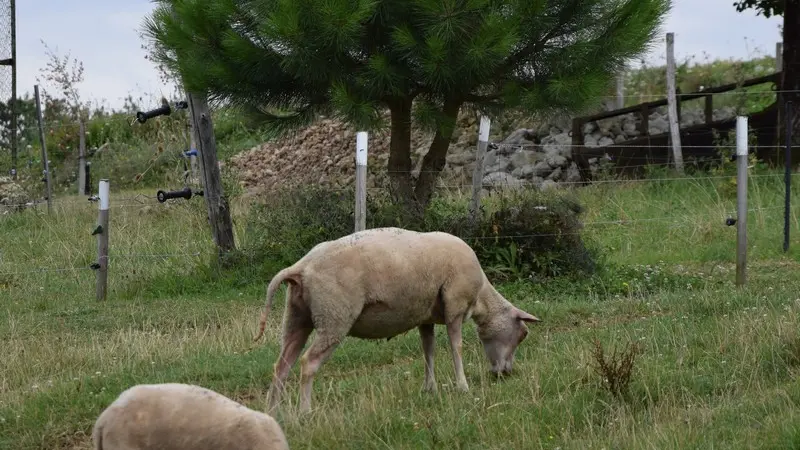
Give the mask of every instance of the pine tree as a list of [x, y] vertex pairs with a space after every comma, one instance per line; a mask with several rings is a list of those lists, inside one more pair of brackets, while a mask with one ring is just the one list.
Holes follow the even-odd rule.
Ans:
[[[389, 125], [391, 136], [388, 166], [394, 197], [417, 213], [427, 206], [445, 159], [457, 116], [463, 108], [489, 115], [515, 109], [539, 117], [554, 113], [571, 113], [599, 103], [614, 77], [627, 61], [642, 56], [653, 42], [660, 24], [671, 7], [670, 0], [158, 0], [159, 5], [144, 21], [143, 34], [153, 44], [150, 58], [181, 78], [185, 89], [207, 93], [209, 100], [260, 112], [267, 124], [285, 132], [310, 123], [320, 114], [337, 117], [361, 129], [372, 130]], [[411, 177], [411, 119], [436, 133], [416, 180]]]

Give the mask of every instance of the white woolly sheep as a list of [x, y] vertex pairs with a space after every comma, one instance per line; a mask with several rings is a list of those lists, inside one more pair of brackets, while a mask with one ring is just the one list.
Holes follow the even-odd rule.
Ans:
[[95, 450], [288, 450], [289, 446], [281, 427], [271, 416], [248, 408], [219, 393], [199, 386], [175, 383], [136, 385], [121, 393], [118, 398], [101, 413], [95, 423], [92, 436]]
[[301, 359], [301, 412], [309, 411], [313, 376], [346, 336], [368, 339], [387, 339], [415, 328], [419, 329], [425, 360], [424, 390], [433, 392], [436, 388], [433, 371], [434, 343], [434, 324], [446, 325], [454, 364], [457, 388], [467, 392], [468, 386], [462, 363], [462, 322], [470, 317], [474, 320], [487, 357], [495, 374], [510, 373], [516, 348], [529, 333], [524, 322], [540, 322], [538, 318], [517, 308], [496, 291], [487, 278], [474, 251], [460, 238], [444, 232], [423, 233], [390, 227], [363, 231], [318, 244], [296, 263], [275, 275], [267, 289], [265, 308], [261, 315], [259, 331], [254, 340], [262, 337], [274, 294], [283, 281], [288, 282], [280, 354], [274, 366], [274, 373], [269, 392], [269, 412], [275, 408], [284, 388], [284, 382], [313, 330], [318, 330], [313, 342]]

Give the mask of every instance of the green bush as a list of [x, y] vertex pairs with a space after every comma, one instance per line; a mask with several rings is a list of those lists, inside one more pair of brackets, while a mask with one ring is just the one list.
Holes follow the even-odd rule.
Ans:
[[437, 217], [437, 228], [459, 236], [473, 247], [488, 275], [495, 279], [520, 279], [537, 277], [542, 278], [562, 276], [580, 276], [594, 273], [596, 266], [594, 255], [584, 244], [580, 231], [582, 227], [580, 219], [583, 209], [578, 202], [562, 192], [552, 191], [525, 190], [515, 191], [489, 199], [480, 218], [475, 226], [471, 226], [466, 207], [457, 208], [449, 218]]
[[335, 191], [314, 187], [301, 187], [303, 188], [284, 189], [269, 195], [262, 204], [254, 205], [249, 212], [242, 240], [242, 250], [250, 263], [260, 265], [260, 273], [265, 276], [272, 276], [279, 270], [294, 263], [318, 243], [347, 235], [353, 231], [354, 217], [353, 212], [354, 196], [352, 191]]
[[[445, 231], [459, 236], [472, 246], [489, 276], [494, 280], [523, 279], [569, 275], [592, 274], [595, 269], [595, 259], [581, 239], [579, 217], [583, 210], [577, 202], [562, 194], [532, 191], [486, 199], [484, 212], [474, 227], [470, 226], [466, 199], [436, 198], [429, 207], [421, 223], [411, 221], [384, 195], [370, 195], [368, 199], [367, 228], [395, 226], [423, 231]], [[351, 190], [332, 191], [316, 187], [304, 187], [284, 190], [268, 196], [262, 205], [255, 206], [249, 214], [242, 244], [243, 252], [249, 255], [249, 264], [260, 264], [262, 275], [268, 276], [293, 263], [318, 243], [352, 233], [354, 223], [353, 212], [354, 196]]]

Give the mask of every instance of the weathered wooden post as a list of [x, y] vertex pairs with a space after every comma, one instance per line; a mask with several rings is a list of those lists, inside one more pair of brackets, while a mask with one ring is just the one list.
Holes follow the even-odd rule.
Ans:
[[480, 207], [480, 200], [481, 196], [483, 175], [485, 154], [487, 149], [491, 122], [489, 118], [485, 116], [481, 116], [479, 130], [479, 135], [476, 152], [475, 165], [472, 177], [472, 194], [469, 211], [472, 228], [477, 224]]
[[684, 174], [684, 164], [682, 154], [680, 135], [680, 125], [677, 107], [676, 84], [676, 66], [674, 54], [674, 33], [671, 32], [666, 35], [667, 55], [666, 78], [667, 90], [668, 114], [669, 126], [674, 159], [675, 159], [675, 167], [679, 174]]
[[86, 186], [86, 153], [85, 142], [85, 124], [83, 120], [80, 120], [79, 127], [79, 145], [78, 190], [78, 195], [85, 195], [89, 193], [85, 191]]
[[211, 228], [212, 236], [220, 254], [229, 252], [235, 249], [232, 224], [228, 202], [224, 195], [216, 151], [216, 144], [211, 116], [206, 97], [189, 91], [187, 98], [192, 124], [192, 129], [196, 137], [197, 146], [203, 173], [204, 192]]
[[34, 90], [37, 113], [38, 124], [42, 154], [44, 175], [45, 175], [48, 212], [51, 212], [52, 206], [51, 183], [51, 176], [47, 151], [45, 135], [43, 125], [43, 121], [39, 89], [39, 85], [34, 85]]

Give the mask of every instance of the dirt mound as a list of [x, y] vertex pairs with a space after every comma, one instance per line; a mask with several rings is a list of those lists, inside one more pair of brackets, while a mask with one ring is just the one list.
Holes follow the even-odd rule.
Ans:
[[[356, 129], [336, 120], [325, 118], [313, 125], [300, 131], [291, 137], [265, 143], [232, 157], [229, 162], [238, 173], [241, 185], [254, 194], [262, 194], [274, 188], [311, 184], [333, 187], [342, 187], [352, 185], [355, 175]], [[389, 130], [372, 132], [368, 134], [368, 186], [373, 187], [385, 183], [387, 162], [389, 154]], [[477, 142], [477, 128], [475, 116], [465, 114], [460, 118], [452, 140], [449, 154], [474, 147]], [[412, 162], [417, 171], [431, 143], [433, 133], [412, 126]]]

